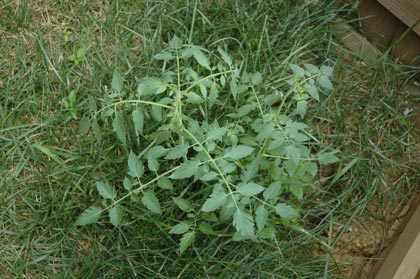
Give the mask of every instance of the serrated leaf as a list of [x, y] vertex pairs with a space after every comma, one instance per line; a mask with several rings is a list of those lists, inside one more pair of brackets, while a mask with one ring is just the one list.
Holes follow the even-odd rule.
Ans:
[[332, 76], [333, 72], [333, 68], [328, 66], [324, 66], [323, 64], [320, 69], [322, 73], [328, 77]]
[[119, 111], [118, 110], [115, 114], [115, 117], [112, 124], [113, 124], [113, 130], [116, 134], [118, 139], [125, 145], [126, 145], [126, 130], [124, 122], [124, 118], [121, 112]]
[[301, 154], [299, 149], [293, 145], [288, 145], [290, 146], [285, 147], [284, 151], [287, 157], [288, 155], [289, 159], [290, 160], [296, 165], [299, 163]]
[[193, 92], [190, 92], [187, 96], [186, 102], [192, 104], [200, 104], [205, 102], [205, 101], [202, 97], [197, 94]]
[[136, 108], [132, 113], [132, 118], [134, 125], [135, 130], [138, 134], [142, 134], [143, 133], [144, 123], [144, 116], [142, 111], [140, 108]]
[[250, 155], [254, 150], [254, 148], [248, 146], [242, 145], [238, 145], [236, 146], [231, 148], [225, 151], [224, 158], [225, 156], [227, 160], [238, 160], [246, 157]]
[[294, 184], [290, 184], [289, 186], [289, 190], [294, 196], [300, 200], [303, 198], [303, 187], [300, 185]]
[[259, 205], [261, 206], [258, 206], [255, 212], [256, 216], [256, 223], [258, 231], [261, 231], [265, 226], [267, 222], [268, 218], [268, 211], [265, 209], [263, 205]]
[[274, 199], [276, 199], [280, 193], [281, 189], [281, 182], [279, 181], [275, 181], [277, 182], [274, 182], [264, 191], [263, 196], [265, 200]]
[[297, 102], [296, 112], [301, 116], [302, 119], [305, 116], [307, 109], [308, 104], [307, 101], [303, 100], [301, 100]]
[[210, 93], [208, 98], [209, 108], [211, 109], [214, 104], [216, 101], [218, 97], [218, 91], [216, 83], [213, 83], [210, 88]]
[[253, 85], [257, 85], [261, 84], [262, 80], [263, 80], [262, 78], [262, 74], [259, 72], [254, 73], [251, 77], [251, 82]]
[[201, 222], [203, 223], [200, 223], [198, 228], [201, 233], [208, 235], [213, 235], [217, 234], [215, 232], [209, 224], [205, 222]]
[[174, 58], [174, 57], [170, 52], [166, 51], [163, 52], [155, 55], [152, 57], [157, 60], [161, 60], [168, 61]]
[[188, 161], [184, 163], [176, 170], [176, 171], [169, 176], [172, 179], [182, 179], [191, 177], [195, 175], [199, 168], [200, 162], [201, 161]]
[[335, 163], [339, 161], [339, 158], [334, 155], [334, 154], [326, 152], [323, 152], [318, 155], [318, 160], [320, 164], [327, 165]]
[[157, 172], [159, 169], [160, 165], [158, 160], [151, 154], [149, 154], [147, 158], [148, 166], [149, 170]]
[[182, 255], [188, 247], [192, 245], [194, 241], [195, 237], [195, 231], [191, 231], [184, 234], [180, 241], [180, 254]]
[[292, 207], [284, 203], [280, 203], [276, 205], [275, 210], [278, 215], [286, 219], [291, 219], [298, 218], [299, 216], [299, 214], [297, 210], [296, 210]]
[[226, 127], [219, 127], [221, 128], [217, 128], [210, 131], [208, 133], [206, 141], [216, 141], [221, 140], [224, 135], [225, 135], [228, 130], [228, 128]]
[[182, 211], [186, 212], [193, 211], [191, 204], [188, 200], [176, 197], [172, 197], [172, 198], [174, 202]]
[[199, 48], [195, 47], [192, 48], [193, 55], [197, 62], [202, 66], [209, 70], [211, 69], [209, 63], [209, 61], [207, 57]]
[[173, 226], [169, 232], [171, 234], [183, 234], [187, 232], [189, 230], [190, 226], [190, 225], [184, 222], [182, 222], [178, 224], [174, 226]]
[[232, 65], [232, 60], [230, 56], [219, 46], [218, 49], [217, 49], [222, 58], [224, 62], [230, 66]]
[[168, 190], [173, 191], [173, 185], [171, 181], [167, 177], [163, 176], [164, 177], [159, 178], [157, 182], [157, 184], [160, 188]]
[[162, 107], [158, 106], [152, 106], [151, 109], [151, 114], [154, 119], [158, 122], [161, 122], [163, 118], [162, 115]]
[[304, 164], [304, 165], [306, 169], [307, 172], [314, 178], [318, 171], [318, 168], [316, 164], [311, 162], [307, 162], [305, 163]]
[[187, 153], [189, 148], [189, 145], [185, 144], [180, 144], [169, 151], [167, 155], [166, 154], [165, 159], [171, 160], [176, 159], [178, 159], [184, 156], [186, 156]]
[[305, 68], [312, 74], [314, 74], [318, 73], [319, 70], [318, 67], [312, 64], [306, 63], [304, 63]]
[[131, 150], [128, 159], [128, 164], [129, 172], [128, 174], [133, 177], [141, 178], [144, 172], [143, 164], [142, 163], [132, 151]]
[[255, 183], [251, 183], [248, 183], [240, 185], [236, 190], [243, 195], [248, 196], [253, 196], [258, 194], [265, 190], [265, 188]]
[[227, 197], [227, 195], [224, 190], [222, 186], [218, 185], [215, 185], [212, 193], [202, 206], [201, 211], [206, 212], [211, 212], [216, 210], [222, 206], [225, 201]]
[[305, 72], [302, 68], [297, 65], [293, 64], [290, 64], [289, 66], [295, 75], [300, 78], [303, 78], [305, 74]]
[[251, 214], [244, 210], [239, 208], [237, 208], [233, 218], [233, 224], [238, 232], [244, 237], [250, 237], [254, 236], [254, 222]]
[[179, 37], [175, 36], [174, 36], [169, 43], [169, 47], [172, 49], [178, 49], [182, 47], [182, 41]]
[[123, 87], [123, 79], [121, 74], [116, 68], [114, 71], [111, 85], [112, 89], [120, 93], [122, 91]]
[[154, 213], [161, 215], [161, 207], [159, 202], [157, 198], [152, 190], [149, 190], [144, 192], [144, 196], [141, 199], [141, 201], [146, 207], [147, 208]]
[[209, 181], [214, 180], [218, 177], [218, 173], [211, 171], [209, 172], [208, 172], [201, 176], [199, 179], [203, 181]]
[[110, 221], [115, 227], [119, 227], [121, 224], [123, 215], [123, 211], [121, 207], [117, 205], [110, 209], [109, 214]]
[[305, 84], [304, 87], [307, 93], [313, 98], [318, 101], [319, 101], [319, 96], [318, 89], [315, 85], [311, 84]]
[[125, 177], [123, 181], [123, 185], [124, 189], [128, 190], [129, 192], [132, 188], [132, 184], [131, 180], [127, 177]]
[[141, 79], [140, 78], [139, 84], [137, 90], [139, 96], [158, 94], [165, 92], [167, 87], [160, 79], [152, 77], [145, 77]]
[[99, 193], [103, 198], [108, 199], [115, 199], [117, 195], [115, 188], [107, 183], [101, 182], [102, 181], [97, 181], [96, 183], [96, 187]]
[[80, 134], [87, 134], [89, 131], [91, 125], [89, 117], [85, 116], [84, 117], [80, 119], [79, 123], [79, 127], [78, 128]]
[[333, 86], [331, 82], [328, 77], [329, 76], [323, 75], [318, 78], [318, 82], [320, 86], [328, 90], [333, 90]]
[[98, 123], [96, 119], [95, 118], [92, 122], [91, 126], [93, 131], [93, 133], [95, 137], [99, 144], [101, 143], [102, 138], [100, 130]]
[[77, 219], [75, 223], [75, 226], [82, 226], [90, 224], [95, 223], [98, 221], [101, 216], [102, 212], [102, 209], [98, 207], [94, 206], [91, 206], [82, 213]]
[[253, 108], [253, 106], [249, 104], [245, 104], [247, 105], [244, 105], [240, 107], [239, 108], [236, 113], [236, 118], [241, 118], [249, 113]]
[[243, 175], [243, 179], [245, 183], [253, 178], [254, 178], [257, 173], [259, 169], [261, 158], [260, 156], [257, 156], [253, 161], [246, 166], [246, 169]]

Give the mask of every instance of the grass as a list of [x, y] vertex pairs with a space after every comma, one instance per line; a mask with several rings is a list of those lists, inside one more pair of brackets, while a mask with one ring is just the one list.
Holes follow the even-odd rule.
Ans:
[[[87, 1], [81, 4], [76, 2], [39, 0], [30, 2], [12, 1], [0, 4], [0, 144], [0, 270], [5, 278], [191, 278], [348, 278], [342, 272], [345, 264], [334, 261], [334, 249], [346, 227], [356, 223], [363, 224], [370, 216], [389, 224], [395, 217], [397, 207], [419, 190], [418, 135], [402, 114], [406, 101], [414, 97], [405, 93], [404, 88], [412, 70], [382, 60], [373, 65], [361, 65], [333, 39], [333, 20], [337, 13], [329, 6], [304, 4], [295, 7], [288, 1], [141, 1]], [[234, 242], [225, 238], [199, 238], [194, 247], [181, 256], [177, 252], [178, 240], [168, 233], [168, 225], [146, 216], [140, 205], [134, 206], [128, 225], [118, 229], [105, 222], [82, 228], [74, 227], [75, 218], [96, 199], [94, 183], [98, 178], [121, 181], [125, 164], [121, 149], [112, 136], [112, 128], [102, 130], [103, 143], [99, 144], [79, 124], [79, 120], [88, 114], [89, 98], [100, 99], [111, 81], [115, 67], [125, 74], [128, 88], [135, 88], [136, 79], [157, 70], [151, 56], [161, 50], [174, 34], [191, 43], [208, 47], [223, 42], [246, 70], [259, 71], [275, 85], [285, 74], [285, 63], [327, 63], [335, 67], [335, 91], [331, 94], [322, 96], [322, 102], [310, 107], [310, 125], [321, 141], [341, 150], [342, 161], [335, 168], [321, 169], [320, 182], [302, 201], [303, 221], [287, 229], [281, 229], [273, 242]], [[165, 204], [165, 218], [176, 222], [179, 213], [173, 204]], [[87, 52], [78, 65], [68, 58], [84, 47]], [[72, 109], [67, 103], [71, 90], [77, 90], [77, 101]], [[77, 111], [77, 121], [71, 116], [71, 110]], [[70, 31], [69, 37], [65, 39], [65, 30]]]

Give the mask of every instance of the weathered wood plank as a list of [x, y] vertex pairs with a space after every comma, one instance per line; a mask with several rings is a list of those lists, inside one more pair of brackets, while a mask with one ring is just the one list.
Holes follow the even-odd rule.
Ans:
[[420, 36], [420, 0], [378, 0], [379, 4], [380, 3], [409, 27], [413, 27], [414, 26], [413, 30]]
[[417, 208], [412, 216], [387, 257], [384, 262], [381, 268], [376, 275], [375, 279], [416, 279], [420, 269], [420, 206], [417, 206]]

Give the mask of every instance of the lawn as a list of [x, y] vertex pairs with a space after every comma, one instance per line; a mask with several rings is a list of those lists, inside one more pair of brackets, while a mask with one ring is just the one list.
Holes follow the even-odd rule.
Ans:
[[367, 65], [345, 49], [334, 36], [335, 19], [351, 16], [351, 6], [338, 9], [327, 4], [293, 1], [218, 0], [134, 1], [67, 1], [38, 0], [0, 2], [0, 270], [2, 278], [338, 278], [357, 278], [369, 259], [381, 250], [400, 211], [411, 197], [420, 191], [419, 132], [404, 114], [410, 102], [418, 102], [419, 96], [406, 89], [417, 85], [412, 78], [415, 68], [399, 65], [385, 58]]

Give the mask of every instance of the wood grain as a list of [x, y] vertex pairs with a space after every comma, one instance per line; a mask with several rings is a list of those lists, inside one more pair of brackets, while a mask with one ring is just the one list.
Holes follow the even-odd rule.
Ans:
[[419, 36], [420, 34], [420, 0], [378, 0], [379, 4], [380, 3], [409, 27], [413, 27], [413, 29]]

